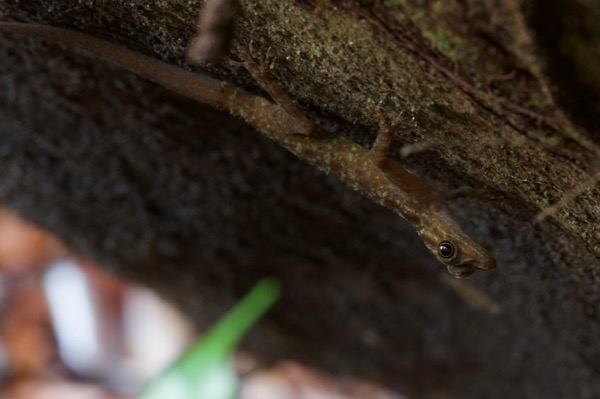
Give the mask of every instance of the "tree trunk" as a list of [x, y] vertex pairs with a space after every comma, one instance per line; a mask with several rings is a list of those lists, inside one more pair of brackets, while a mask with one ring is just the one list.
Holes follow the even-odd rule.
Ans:
[[[498, 268], [455, 281], [425, 248], [410, 224], [292, 155], [239, 120], [182, 97], [74, 49], [15, 34], [0, 35], [0, 160], [0, 201], [24, 217], [52, 231], [75, 250], [120, 275], [153, 288], [185, 310], [201, 327], [210, 324], [261, 276], [277, 276], [285, 285], [285, 297], [244, 343], [267, 361], [287, 356], [335, 372], [372, 378], [415, 397], [442, 398], [592, 398], [600, 396], [600, 297], [600, 189], [597, 185], [600, 132], [599, 6], [586, 1], [416, 1], [242, 0], [229, 57], [237, 61], [250, 49], [269, 60], [274, 78], [320, 126], [368, 147], [379, 129], [373, 105], [380, 103], [384, 115], [405, 127], [394, 135], [390, 156], [443, 193], [466, 189], [467, 195], [451, 201], [452, 214], [497, 258]], [[185, 68], [183, 50], [193, 36], [201, 2], [129, 0], [30, 2], [0, 1], [2, 20], [35, 21], [90, 33]], [[207, 69], [217, 77], [262, 93], [245, 69], [227, 62]], [[547, 209], [545, 220], [535, 223], [535, 216]]]

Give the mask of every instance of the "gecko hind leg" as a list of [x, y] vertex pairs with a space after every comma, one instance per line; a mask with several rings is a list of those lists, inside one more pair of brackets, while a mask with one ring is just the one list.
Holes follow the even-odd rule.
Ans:
[[[243, 57], [243, 64], [246, 69], [259, 84], [269, 95], [275, 103], [276, 103], [288, 114], [293, 118], [296, 124], [290, 132], [290, 134], [297, 134], [312, 135], [316, 129], [315, 123], [306, 116], [296, 103], [272, 77], [270, 71], [271, 67], [267, 61], [255, 55], [256, 53], [251, 44], [249, 52]], [[268, 50], [266, 57], [268, 59]]]
[[379, 126], [379, 130], [376, 138], [369, 152], [369, 155], [371, 159], [376, 165], [381, 166], [386, 160], [388, 156], [388, 152], [392, 141], [392, 134], [400, 124], [400, 122], [395, 122], [391, 124], [388, 123], [384, 115], [380, 103], [376, 108], [377, 118]]

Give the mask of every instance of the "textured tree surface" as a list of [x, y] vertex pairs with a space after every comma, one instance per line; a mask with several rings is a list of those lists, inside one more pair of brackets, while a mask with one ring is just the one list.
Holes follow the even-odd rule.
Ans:
[[[186, 311], [202, 327], [212, 322], [261, 276], [277, 276], [285, 285], [285, 297], [244, 343], [268, 360], [290, 357], [335, 373], [372, 378], [416, 397], [439, 398], [600, 398], [600, 188], [588, 179], [598, 173], [600, 143], [600, 5], [586, 0], [523, 1], [517, 0], [395, 1], [243, 0], [230, 57], [236, 61], [250, 48], [270, 61], [274, 77], [321, 126], [369, 146], [379, 127], [371, 105], [382, 101], [384, 114], [406, 127], [395, 134], [390, 156], [443, 192], [466, 190], [469, 194], [451, 202], [451, 209], [465, 229], [496, 255], [498, 269], [455, 281], [426, 250], [409, 223], [296, 158], [234, 117], [196, 103], [78, 51], [18, 35], [0, 35], [0, 199], [8, 207], [57, 234], [76, 251], [95, 260], [116, 273], [152, 287]], [[128, 0], [28, 2], [7, 0], [0, 2], [2, 20], [41, 22], [89, 33], [185, 68], [183, 51], [193, 36], [201, 2]], [[226, 62], [209, 68], [212, 75], [262, 93], [245, 69]], [[535, 215], [563, 198], [570, 199], [543, 222], [534, 223]]]

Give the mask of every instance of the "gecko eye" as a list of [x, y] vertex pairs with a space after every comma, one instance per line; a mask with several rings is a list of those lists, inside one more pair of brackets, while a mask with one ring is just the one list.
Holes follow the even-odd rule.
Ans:
[[437, 251], [439, 256], [443, 258], [450, 258], [454, 255], [455, 251], [454, 245], [448, 241], [442, 241], [438, 246]]

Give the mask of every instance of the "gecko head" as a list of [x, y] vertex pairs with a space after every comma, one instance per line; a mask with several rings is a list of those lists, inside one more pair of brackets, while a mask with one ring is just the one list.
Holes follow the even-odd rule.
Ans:
[[484, 248], [464, 233], [459, 237], [452, 235], [443, 239], [436, 244], [434, 254], [439, 261], [445, 264], [452, 275], [457, 278], [461, 278], [469, 276], [477, 269], [484, 270], [490, 270], [496, 268], [496, 262], [493, 256]]
[[474, 273], [477, 269], [482, 270], [490, 270], [496, 268], [496, 261], [492, 255], [482, 246], [465, 233], [454, 220], [445, 220], [445, 224], [439, 224], [435, 223], [432, 227], [423, 231], [421, 235], [426, 245], [439, 261], [447, 266], [448, 270], [454, 277], [459, 278], [466, 277]]

